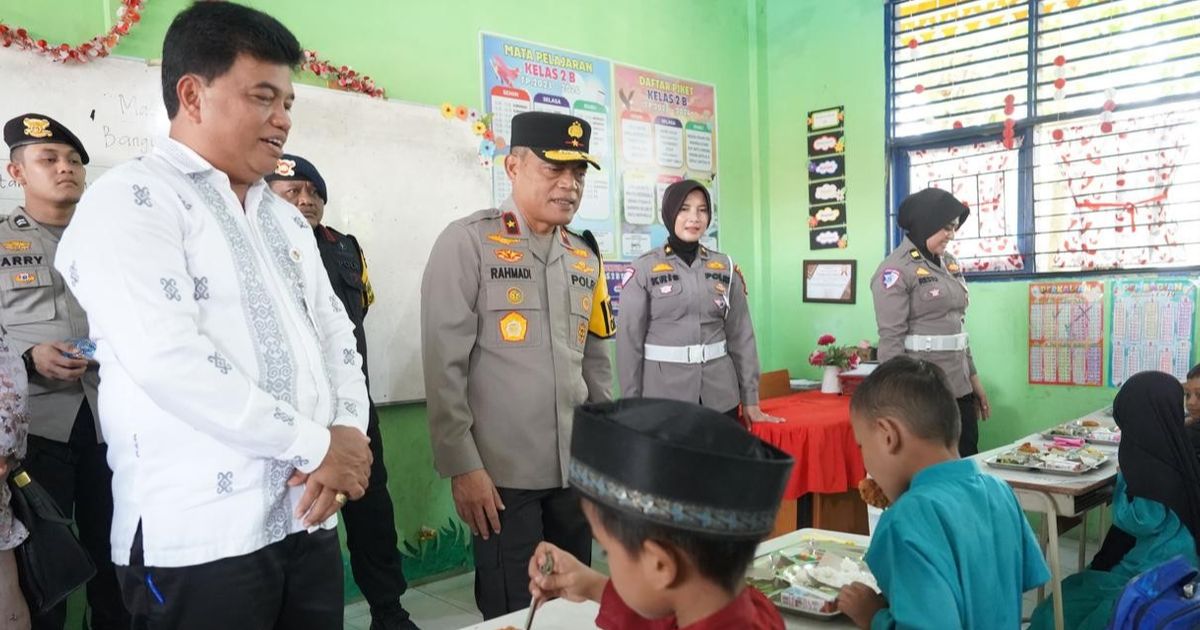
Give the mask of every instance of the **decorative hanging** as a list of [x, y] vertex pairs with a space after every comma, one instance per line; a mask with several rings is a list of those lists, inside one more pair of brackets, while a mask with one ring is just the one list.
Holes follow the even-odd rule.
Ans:
[[108, 56], [121, 40], [141, 18], [144, 4], [143, 0], [122, 0], [116, 12], [117, 21], [106, 34], [99, 35], [84, 43], [74, 46], [65, 43], [51, 45], [44, 39], [34, 40], [25, 28], [13, 27], [0, 21], [0, 45], [6, 48], [13, 47], [42, 55], [55, 62], [68, 63], [85, 63], [93, 59]]
[[1015, 98], [1013, 94], [1009, 94], [1004, 97], [1004, 112], [1005, 116], [1002, 137], [1003, 145], [1006, 149], [1013, 150], [1015, 142], [1014, 137], [1015, 121], [1012, 117], [1015, 111]]
[[1065, 74], [1065, 66], [1066, 60], [1063, 55], [1059, 55], [1054, 58], [1055, 74], [1055, 79], [1054, 84], [1055, 88], [1054, 97], [1055, 101], [1062, 101], [1065, 97], [1064, 88], [1066, 83]]
[[473, 134], [482, 137], [478, 153], [480, 165], [486, 167], [491, 168], [497, 150], [502, 150], [506, 145], [503, 138], [495, 136], [492, 127], [492, 114], [480, 115], [478, 111], [463, 105], [456, 106], [449, 102], [444, 102], [440, 108], [442, 116], [449, 121], [458, 120], [468, 124]]
[[1115, 97], [1115, 90], [1111, 87], [1105, 90], [1105, 99], [1100, 116], [1101, 121], [1100, 128], [1103, 133], [1108, 134], [1112, 132], [1113, 128], [1112, 120], [1113, 118], [1113, 112], [1116, 108]]
[[385, 92], [383, 88], [377, 86], [369, 76], [362, 75], [348, 66], [334, 66], [331, 62], [321, 59], [317, 52], [310, 50], [305, 50], [301, 69], [309, 71], [318, 77], [327, 79], [328, 83], [331, 88], [360, 93], [376, 98], [385, 98]]

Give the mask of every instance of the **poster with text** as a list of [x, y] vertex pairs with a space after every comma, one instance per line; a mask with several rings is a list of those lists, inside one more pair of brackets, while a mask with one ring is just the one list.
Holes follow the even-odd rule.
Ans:
[[1192, 280], [1178, 279], [1122, 280], [1114, 282], [1112, 295], [1111, 385], [1118, 388], [1132, 375], [1142, 371], [1160, 371], [1172, 374], [1183, 381], [1190, 368], [1196, 303], [1196, 289]]
[[[660, 207], [663, 193], [670, 184], [685, 179], [698, 180], [709, 188], [714, 205], [719, 209], [717, 184], [716, 95], [713, 86], [634, 67], [614, 63], [615, 110], [618, 169], [612, 181], [619, 200], [619, 257], [631, 260], [666, 241], [667, 227], [662, 224]], [[719, 211], [712, 213], [709, 227], [701, 241], [706, 247], [717, 249]]]
[[1103, 353], [1104, 343], [1103, 282], [1054, 282], [1050, 283], [1034, 283], [1029, 286], [1028, 379], [1031, 384], [1074, 385], [1099, 386], [1103, 385]]
[[574, 115], [587, 121], [591, 127], [590, 152], [599, 159], [601, 170], [589, 169], [579, 209], [571, 226], [575, 231], [592, 230], [605, 257], [613, 257], [616, 252], [617, 216], [612, 188], [614, 179], [613, 125], [611, 111], [611, 65], [609, 60], [483, 32], [481, 39], [484, 110], [493, 115], [492, 128], [496, 136], [505, 140], [505, 149], [498, 150], [493, 165], [493, 196], [497, 205], [511, 193], [511, 185], [504, 171], [504, 157], [510, 137], [512, 116], [527, 111], [546, 111]]

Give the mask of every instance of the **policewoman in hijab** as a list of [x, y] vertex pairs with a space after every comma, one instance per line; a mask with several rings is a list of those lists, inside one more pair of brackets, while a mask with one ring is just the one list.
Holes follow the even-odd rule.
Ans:
[[967, 206], [944, 190], [929, 188], [910, 195], [900, 205], [897, 220], [906, 235], [898, 247], [881, 262], [870, 282], [879, 337], [878, 358], [881, 363], [901, 354], [908, 354], [935, 363], [946, 373], [948, 384], [958, 403], [962, 422], [959, 452], [964, 457], [978, 453], [978, 420], [989, 418], [989, 402], [975, 368], [964, 323], [969, 300], [962, 267], [946, 249], [958, 229], [971, 213]]
[[[1113, 417], [1123, 433], [1118, 453], [1119, 468], [1112, 503], [1113, 527], [1089, 569], [1062, 581], [1064, 628], [1098, 630], [1111, 626], [1115, 603], [1132, 578], [1181, 555], [1192, 567], [1199, 561], [1197, 542], [1200, 537], [1200, 468], [1185, 429], [1182, 386], [1174, 376], [1160, 372], [1139, 372], [1124, 383], [1113, 401]], [[1047, 599], [1033, 612], [1030, 629], [1054, 628], [1051, 600]]]
[[662, 219], [669, 232], [667, 243], [640, 256], [625, 273], [618, 311], [617, 337], [617, 367], [622, 396], [665, 398], [697, 403], [738, 420], [738, 407], [741, 403], [746, 420], [753, 422], [782, 422], [760, 411], [758, 395], [760, 369], [744, 279], [730, 256], [701, 246], [700, 240], [710, 224], [713, 208], [708, 190], [696, 180], [682, 180], [666, 188], [661, 205]]

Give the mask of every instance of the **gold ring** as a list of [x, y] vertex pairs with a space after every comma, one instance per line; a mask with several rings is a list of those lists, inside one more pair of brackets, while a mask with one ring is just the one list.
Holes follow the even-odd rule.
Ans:
[[345, 505], [348, 499], [347, 495], [339, 491], [335, 496], [335, 501], [340, 505]]

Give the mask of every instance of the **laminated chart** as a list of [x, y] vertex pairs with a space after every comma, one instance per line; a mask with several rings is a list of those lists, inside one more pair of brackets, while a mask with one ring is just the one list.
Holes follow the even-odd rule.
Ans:
[[602, 169], [589, 171], [578, 211], [570, 227], [576, 231], [591, 230], [596, 237], [602, 253], [611, 259], [616, 252], [618, 218], [614, 208], [615, 201], [611, 186], [615, 162], [612, 117], [611, 64], [608, 60], [521, 40], [483, 33], [481, 37], [484, 110], [491, 115], [497, 150], [493, 166], [493, 195], [495, 205], [500, 203], [511, 194], [511, 185], [504, 171], [504, 160], [513, 116], [526, 111], [540, 111], [574, 115], [588, 122], [591, 128], [590, 153], [599, 159]]
[[1028, 376], [1030, 384], [1102, 386], [1103, 382], [1104, 330], [1103, 295], [1104, 290], [1102, 282], [1055, 282], [1051, 283], [1034, 283], [1029, 286]]
[[1196, 296], [1195, 283], [1187, 279], [1164, 278], [1148, 280], [1123, 280], [1114, 282], [1112, 296], [1111, 385], [1117, 388], [1135, 373], [1150, 370], [1167, 372], [1182, 380], [1191, 366]]
[[[717, 203], [716, 165], [715, 90], [713, 86], [614, 62], [613, 69], [615, 128], [618, 162], [612, 185], [620, 200], [618, 256], [624, 259], [632, 259], [666, 241], [667, 229], [661, 222], [661, 199], [667, 186], [683, 179], [695, 179], [708, 187], [715, 207]], [[713, 212], [708, 231], [702, 238], [702, 243], [709, 248], [716, 248], [719, 212]]]

